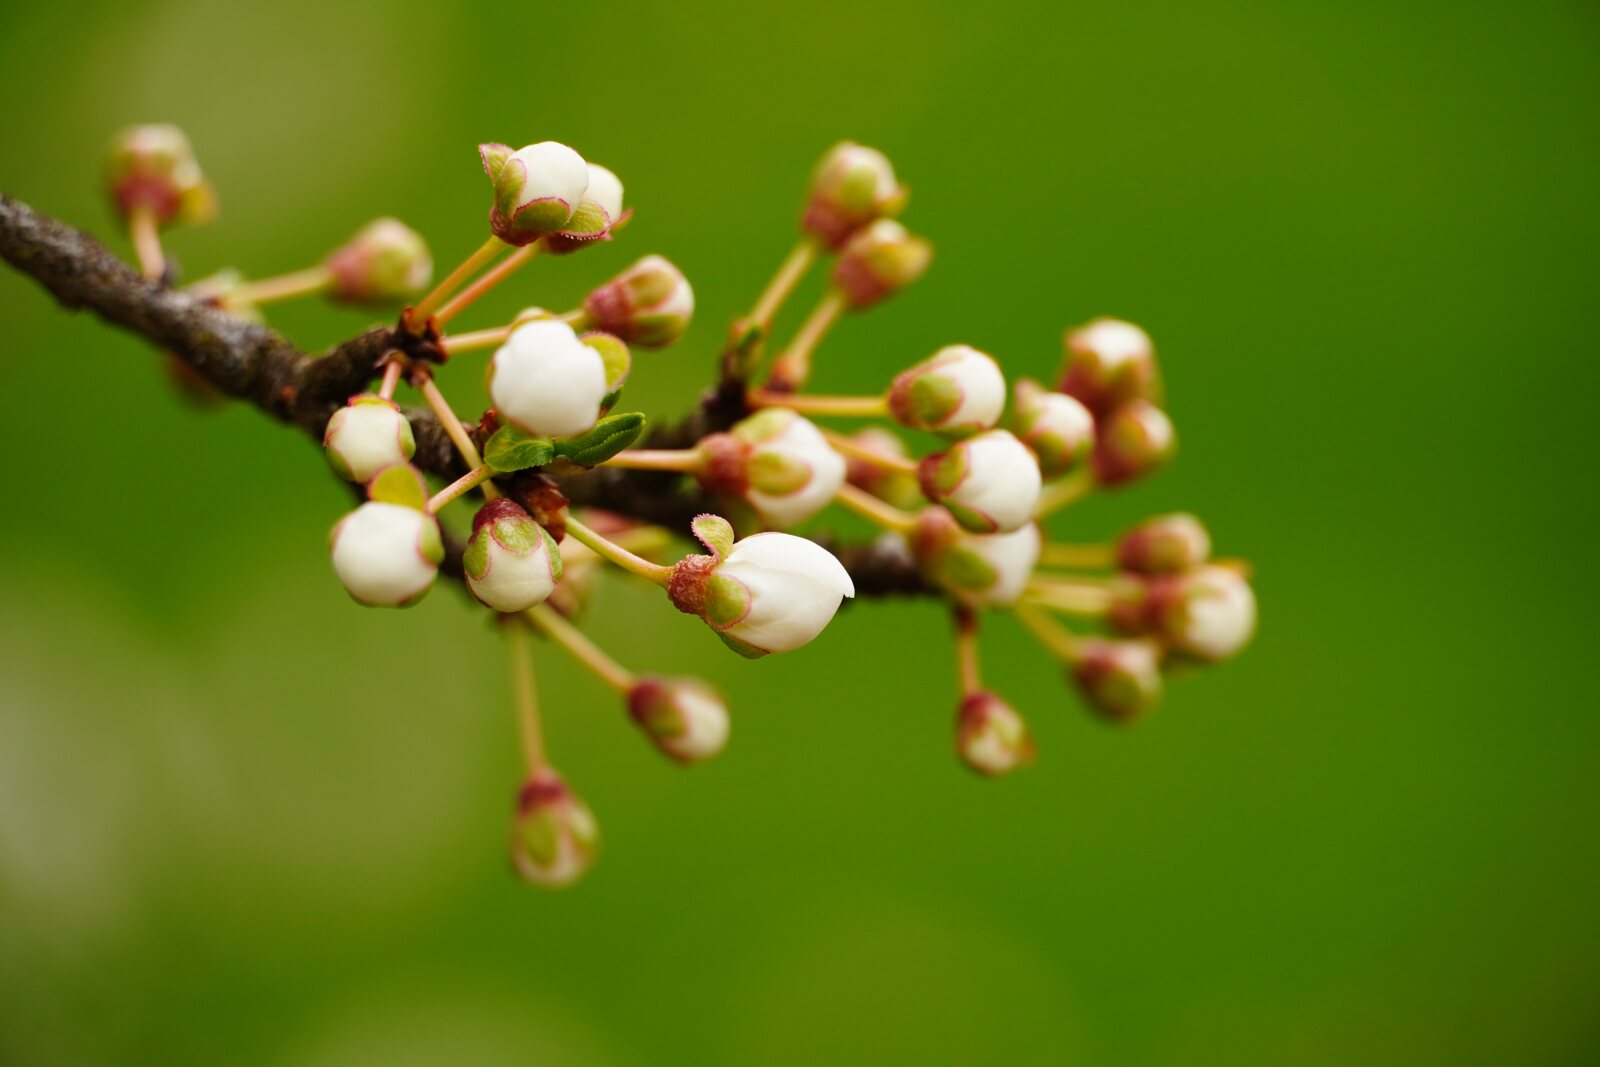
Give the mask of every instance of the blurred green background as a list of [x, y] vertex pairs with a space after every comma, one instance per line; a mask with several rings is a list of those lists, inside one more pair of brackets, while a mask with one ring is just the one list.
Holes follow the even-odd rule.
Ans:
[[[694, 280], [701, 312], [685, 344], [639, 360], [629, 402], [666, 415], [692, 402], [724, 330], [788, 249], [808, 167], [838, 137], [882, 146], [914, 190], [906, 220], [938, 244], [931, 274], [880, 312], [845, 323], [823, 351], [818, 389], [868, 389], [944, 342], [970, 341], [1021, 373], [1050, 374], [1063, 326], [1108, 313], [1145, 323], [1162, 352], [1183, 455], [1162, 478], [1063, 516], [1061, 532], [1095, 538], [1155, 509], [1198, 509], [1226, 552], [1256, 561], [1264, 629], [1238, 663], [1173, 685], [1161, 714], [1131, 732], [1090, 721], [1048, 661], [1004, 621], [985, 635], [988, 675], [1035, 724], [1039, 765], [1005, 783], [975, 781], [950, 756], [954, 687], [945, 620], [929, 604], [858, 604], [804, 652], [746, 664], [649, 592], [608, 584], [591, 629], [632, 666], [713, 676], [735, 702], [734, 742], [724, 758], [686, 773], [647, 749], [600, 686], [546, 648], [539, 659], [555, 758], [603, 821], [606, 854], [581, 888], [551, 896], [516, 883], [502, 853], [518, 762], [503, 657], [482, 616], [448, 588], [405, 615], [355, 608], [328, 571], [323, 537], [349, 500], [308, 442], [241, 408], [200, 415], [174, 399], [146, 345], [53, 305], [32, 284], [0, 271], [7, 405], [0, 436], [8, 481], [0, 531], [0, 1062], [22, 1064], [809, 1064], [820, 1063], [1347, 1064], [1582, 1063], [1600, 1056], [1596, 700], [1580, 671], [1593, 644], [1594, 429], [1600, 8], [1583, 2], [1103, 3], [940, 5], [673, 3], [594, 8], [478, 3], [53, 2], [0, 11], [0, 188], [112, 238], [96, 175], [105, 138], [128, 121], [174, 120], [189, 130], [223, 200], [219, 224], [170, 239], [191, 277], [230, 262], [259, 276], [306, 265], [373, 215], [407, 218], [450, 263], [481, 241], [488, 202], [474, 144], [560, 138], [623, 175], [638, 218], [619, 242], [564, 262], [537, 262], [470, 321], [485, 326], [525, 302], [560, 308], [643, 252], [665, 252]], [[296, 305], [273, 320], [311, 348], [356, 331], [371, 316]], [[469, 407], [477, 370], [461, 366], [445, 383]]]

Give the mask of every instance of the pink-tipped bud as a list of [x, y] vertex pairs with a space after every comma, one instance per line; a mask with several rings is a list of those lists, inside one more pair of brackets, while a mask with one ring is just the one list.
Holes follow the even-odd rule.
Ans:
[[682, 337], [690, 325], [694, 309], [694, 295], [690, 284], [676, 266], [662, 256], [649, 254], [588, 295], [583, 308], [595, 327], [640, 347], [658, 348], [673, 344]]
[[929, 500], [942, 504], [965, 529], [980, 533], [1011, 532], [1031, 522], [1042, 488], [1041, 472], [1034, 454], [1007, 430], [991, 430], [959, 442], [945, 452], [927, 456], [920, 465], [920, 483]]
[[932, 258], [932, 245], [925, 240], [914, 236], [896, 221], [879, 219], [857, 232], [843, 247], [833, 273], [833, 279], [851, 308], [859, 310], [872, 306], [917, 280], [926, 270]]
[[408, 462], [415, 453], [415, 440], [411, 425], [394, 402], [374, 394], [361, 394], [350, 399], [346, 406], [335, 411], [325, 428], [324, 447], [330, 465], [341, 478], [365, 484], [384, 468]]
[[[847, 457], [847, 479], [849, 483], [903, 510], [915, 510], [925, 503], [917, 475], [904, 470], [895, 469], [855, 457]], [[883, 427], [869, 426], [852, 435], [851, 441], [863, 448], [886, 456], [902, 459], [909, 458], [904, 442], [894, 433]]]
[[1153, 346], [1148, 335], [1136, 325], [1118, 319], [1100, 318], [1080, 327], [1069, 329], [1064, 336], [1066, 363], [1061, 384], [1061, 391], [1080, 400], [1094, 412], [1101, 415], [1120, 405], [1136, 400], [1144, 400], [1159, 403], [1162, 397], [1162, 386]]
[[125, 219], [142, 210], [150, 213], [159, 225], [207, 222], [215, 215], [215, 197], [211, 186], [202, 174], [187, 136], [178, 127], [168, 124], [149, 124], [125, 128], [114, 137], [107, 151], [107, 188], [117, 210]]
[[1003, 374], [994, 358], [967, 345], [958, 344], [944, 347], [932, 356], [897, 375], [888, 391], [887, 400], [892, 417], [903, 426], [960, 436], [992, 428], [998, 421], [1005, 405], [1006, 388]]
[[1189, 570], [1206, 562], [1211, 552], [1211, 539], [1204, 525], [1193, 515], [1186, 513], [1175, 513], [1149, 518], [1124, 533], [1116, 545], [1116, 563], [1123, 570], [1145, 574], [1169, 574]]
[[972, 607], [1007, 606], [1019, 600], [1038, 562], [1041, 550], [1041, 535], [1037, 523], [1029, 523], [1009, 533], [981, 534], [966, 532], [946, 509], [937, 506], [924, 508], [909, 539], [912, 554], [928, 579], [949, 591], [958, 601]]
[[508, 244], [520, 246], [532, 243], [547, 234], [565, 232], [583, 204], [591, 180], [587, 164], [573, 148], [548, 140], [513, 151], [509, 146], [495, 143], [480, 145], [480, 158], [493, 186], [494, 203], [490, 216], [492, 233]]
[[1178, 653], [1207, 662], [1220, 662], [1237, 654], [1253, 637], [1257, 622], [1257, 604], [1249, 581], [1236, 568], [1210, 563], [1184, 573], [1149, 576], [1123, 574], [1114, 585], [1114, 598], [1110, 614], [1112, 625], [1124, 633], [1153, 635]]
[[834, 499], [845, 480], [846, 462], [828, 443], [816, 426], [803, 416], [781, 408], [766, 408], [738, 422], [728, 433], [706, 436], [699, 447], [706, 460], [698, 478], [710, 491], [744, 498], [770, 527], [783, 528], [795, 526], [816, 514]]
[[1055, 478], [1075, 468], [1091, 454], [1095, 440], [1094, 416], [1082, 402], [1066, 394], [1047, 390], [1034, 381], [1022, 378], [1014, 385], [1012, 423], [1016, 436], [1034, 452], [1043, 476]]
[[535, 771], [520, 791], [512, 831], [510, 854], [515, 871], [528, 883], [545, 888], [563, 888], [575, 882], [592, 867], [599, 847], [599, 827], [587, 805], [569, 788], [559, 774], [550, 768], [541, 768]]
[[548, 599], [562, 577], [562, 557], [555, 541], [520, 505], [505, 497], [500, 497], [485, 504], [474, 517], [473, 530], [463, 556], [463, 568], [469, 591], [482, 603], [500, 613], [522, 612]]
[[325, 265], [332, 277], [328, 296], [340, 302], [362, 304], [403, 301], [419, 295], [428, 285], [432, 275], [432, 261], [427, 244], [421, 236], [397, 219], [385, 217], [371, 222], [326, 258]]
[[1035, 745], [1026, 721], [1012, 708], [995, 694], [985, 691], [972, 694], [963, 700], [958, 711], [956, 731], [956, 748], [958, 756], [973, 771], [989, 777], [1000, 777], [1032, 762], [1035, 755]]
[[1170, 462], [1176, 451], [1176, 436], [1172, 422], [1163, 410], [1146, 401], [1135, 401], [1115, 409], [1098, 423], [1096, 446], [1092, 458], [1096, 482], [1106, 486], [1121, 485], [1159, 470]]
[[897, 182], [890, 161], [877, 150], [847, 141], [834, 145], [823, 158], [813, 173], [807, 206], [802, 227], [832, 249], [840, 247], [858, 230], [877, 219], [897, 216], [905, 205], [906, 191]]
[[1150, 642], [1088, 638], [1083, 643], [1080, 654], [1071, 671], [1073, 679], [1093, 709], [1108, 719], [1119, 722], [1132, 722], [1153, 711], [1159, 702], [1163, 691], [1159, 649]]
[[725, 746], [729, 731], [729, 717], [726, 702], [716, 690], [696, 679], [644, 677], [640, 679], [627, 695], [628, 712], [635, 722], [663, 753], [683, 763], [699, 762], [717, 755]]

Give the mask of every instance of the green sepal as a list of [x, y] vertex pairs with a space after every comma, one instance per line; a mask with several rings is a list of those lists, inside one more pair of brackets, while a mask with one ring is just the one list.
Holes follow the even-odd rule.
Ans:
[[554, 458], [556, 451], [551, 439], [547, 437], [528, 435], [512, 426], [506, 425], [496, 431], [484, 445], [484, 462], [497, 472], [511, 472], [545, 465]]
[[746, 659], [755, 659], [760, 658], [768, 654], [768, 650], [758, 648], [724, 632], [717, 632], [717, 636], [722, 640], [725, 645]]
[[809, 483], [813, 475], [810, 465], [791, 454], [775, 451], [756, 452], [747, 464], [746, 473], [750, 486], [757, 491], [776, 496], [782, 496], [797, 492]]
[[706, 580], [703, 616], [709, 625], [718, 630], [734, 625], [749, 613], [752, 597], [747, 587], [733, 577], [713, 573]]
[[601, 419], [585, 433], [553, 441], [554, 453], [580, 466], [591, 467], [599, 464], [631, 446], [642, 435], [645, 425], [645, 416], [637, 411], [609, 415]]
[[956, 590], [978, 592], [991, 587], [998, 580], [999, 574], [989, 563], [976, 553], [958, 548], [953, 548], [944, 554], [937, 567], [941, 582]]
[[725, 558], [732, 550], [735, 539], [735, 533], [731, 524], [723, 517], [713, 514], [703, 514], [696, 517], [691, 524], [691, 530], [696, 539], [714, 556], [719, 560]]
[[368, 498], [375, 502], [395, 504], [426, 512], [429, 497], [425, 480], [419, 471], [408, 464], [394, 464], [379, 471], [367, 484]]
[[605, 234], [609, 229], [611, 224], [608, 215], [600, 205], [592, 201], [584, 199], [569, 220], [557, 230], [559, 235], [578, 240], [595, 239]]
[[489, 565], [488, 554], [490, 537], [486, 529], [479, 529], [469, 540], [463, 555], [463, 568], [466, 575], [474, 580], [480, 580], [487, 575]]
[[936, 426], [958, 409], [962, 400], [962, 391], [954, 380], [936, 373], [925, 373], [917, 377], [911, 384], [909, 392], [910, 411], [918, 424], [925, 427]]
[[485, 143], [478, 146], [483, 167], [492, 182], [497, 181], [505, 162], [515, 151], [508, 145], [497, 143]]
[[628, 379], [633, 364], [629, 348], [620, 338], [608, 333], [596, 331], [586, 333], [579, 338], [582, 343], [594, 350], [601, 356], [608, 388], [608, 396], [615, 395]]

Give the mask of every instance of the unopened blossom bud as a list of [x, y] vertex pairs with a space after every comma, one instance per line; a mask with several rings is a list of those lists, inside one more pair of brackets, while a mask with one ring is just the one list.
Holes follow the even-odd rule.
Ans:
[[335, 411], [326, 426], [323, 444], [330, 465], [339, 476], [353, 482], [366, 483], [385, 467], [408, 462], [415, 452], [415, 441], [411, 425], [393, 401], [371, 394], [363, 394], [351, 398], [346, 406]]
[[768, 407], [738, 422], [728, 433], [708, 436], [699, 445], [705, 461], [699, 480], [711, 491], [744, 498], [770, 526], [782, 527], [796, 526], [824, 508], [834, 499], [845, 478], [847, 462], [831, 446], [813, 423], [792, 411]]
[[426, 288], [431, 278], [432, 262], [427, 244], [421, 236], [397, 219], [385, 217], [369, 223], [349, 241], [326, 258], [325, 265], [331, 277], [329, 296], [338, 301], [360, 304], [400, 301], [416, 296]]
[[691, 555], [677, 563], [667, 590], [678, 610], [701, 617], [731, 647], [750, 658], [795, 649], [812, 641], [832, 619], [845, 596], [854, 597], [854, 583], [839, 560], [815, 542], [783, 533], [760, 533], [723, 547], [731, 540], [731, 527], [723, 520], [717, 520], [725, 533], [715, 541], [717, 555]]
[[1252, 638], [1257, 624], [1257, 604], [1249, 581], [1234, 568], [1210, 563], [1182, 573], [1151, 576], [1123, 574], [1115, 584], [1110, 620], [1121, 632], [1154, 635], [1176, 651], [1204, 661], [1218, 662], [1235, 656]]
[[558, 142], [545, 141], [513, 151], [508, 146], [495, 144], [480, 145], [480, 154], [494, 191], [494, 204], [490, 217], [493, 234], [510, 245], [527, 245], [546, 234], [561, 231], [570, 222], [585, 198], [590, 179], [589, 167], [576, 151]]
[[351, 597], [368, 606], [407, 606], [420, 598], [431, 586], [444, 553], [438, 523], [429, 513], [395, 503], [366, 502], [342, 519], [331, 531], [332, 565]]
[[603, 356], [594, 348], [584, 344], [570, 326], [560, 320], [537, 320], [516, 326], [491, 360], [488, 369], [488, 389], [499, 416], [530, 435], [564, 436], [579, 433], [592, 427], [600, 415], [601, 403], [610, 391]]
[[925, 272], [932, 257], [932, 246], [926, 240], [913, 236], [899, 222], [881, 218], [858, 231], [845, 245], [834, 268], [833, 280], [852, 309], [863, 309], [879, 302], [915, 281]]
[[1134, 401], [1117, 408], [1099, 421], [1095, 451], [1092, 457], [1095, 479], [1099, 484], [1109, 486], [1120, 485], [1152, 473], [1169, 463], [1176, 451], [1176, 436], [1172, 422], [1163, 410], [1146, 401]]
[[1095, 439], [1094, 416], [1082, 402], [1066, 394], [1047, 390], [1031, 380], [1021, 379], [1014, 386], [1012, 421], [1015, 433], [1036, 455], [1042, 475], [1055, 478], [1073, 469], [1091, 454]]
[[908, 427], [958, 435], [989, 429], [996, 425], [1005, 406], [1006, 390], [1004, 375], [992, 357], [969, 346], [960, 344], [943, 347], [930, 358], [903, 372], [894, 379], [888, 394], [889, 409], [896, 421]]
[[1116, 544], [1116, 564], [1124, 570], [1146, 574], [1167, 574], [1189, 570], [1206, 562], [1211, 553], [1211, 541], [1207, 530], [1195, 516], [1187, 513], [1176, 513], [1149, 518], [1123, 534]]
[[1162, 397], [1162, 385], [1152, 343], [1148, 335], [1135, 324], [1111, 318], [1099, 318], [1081, 327], [1067, 330], [1064, 339], [1066, 362], [1060, 390], [1078, 399], [1099, 415], [1135, 399], [1159, 403]]
[[694, 310], [694, 295], [689, 283], [675, 265], [660, 255], [648, 255], [587, 296], [584, 309], [595, 327], [618, 336], [630, 343], [648, 348], [659, 348], [675, 343], [688, 329]]
[[208, 221], [215, 213], [214, 191], [200, 170], [187, 136], [178, 127], [168, 124], [149, 124], [125, 128], [114, 137], [107, 151], [107, 188], [119, 213], [126, 218], [138, 211], [147, 211], [162, 226], [180, 222], [192, 223]]
[[904, 207], [907, 192], [897, 183], [891, 163], [877, 150], [847, 141], [834, 145], [819, 163], [813, 174], [803, 228], [831, 248], [838, 248], [856, 231], [874, 220], [897, 215]]
[[645, 677], [638, 680], [628, 694], [627, 703], [630, 716], [662, 752], [683, 763], [699, 762], [717, 755], [725, 746], [729, 731], [729, 716], [725, 700], [711, 687], [696, 679]]
[[[918, 478], [915, 474], [851, 456], [847, 458], [847, 478], [848, 482], [903, 510], [915, 510], [925, 502]], [[850, 440], [863, 448], [886, 456], [902, 459], [909, 458], [904, 442], [895, 433], [883, 427], [869, 426], [855, 433]]]
[[956, 599], [971, 607], [1004, 606], [1019, 600], [1039, 560], [1042, 538], [1037, 524], [1031, 522], [1009, 533], [977, 534], [963, 530], [952, 515], [942, 507], [930, 507], [923, 510], [909, 540], [914, 558], [930, 580], [949, 590]]
[[553, 769], [542, 767], [534, 772], [520, 791], [513, 825], [510, 853], [515, 870], [527, 883], [546, 888], [562, 888], [575, 882], [592, 867], [599, 848], [599, 829], [592, 812]]
[[1072, 676], [1085, 698], [1097, 712], [1115, 721], [1128, 722], [1142, 717], [1158, 706], [1163, 690], [1159, 649], [1147, 641], [1086, 638], [1071, 670]]
[[963, 700], [957, 713], [956, 746], [959, 757], [972, 770], [989, 777], [1001, 777], [1031, 762], [1035, 754], [1035, 745], [1026, 721], [1009, 705], [993, 693], [982, 691], [971, 694]]
[[473, 531], [463, 555], [463, 567], [468, 588], [478, 600], [495, 611], [509, 613], [524, 611], [548, 599], [562, 575], [562, 556], [552, 536], [519, 505], [505, 496], [486, 503], [473, 518]]
[[986, 431], [955, 444], [947, 451], [925, 457], [919, 468], [920, 484], [928, 499], [943, 505], [965, 529], [980, 533], [1011, 532], [1032, 521], [1043, 483], [1035, 455], [1008, 430]]
[[589, 232], [579, 235], [556, 233], [546, 235], [544, 246], [546, 251], [557, 254], [569, 254], [601, 240], [609, 240], [610, 230], [624, 218], [624, 188], [619, 178], [607, 168], [591, 162], [587, 164], [589, 183], [584, 198], [592, 208], [598, 208], [603, 218], [591, 222]]

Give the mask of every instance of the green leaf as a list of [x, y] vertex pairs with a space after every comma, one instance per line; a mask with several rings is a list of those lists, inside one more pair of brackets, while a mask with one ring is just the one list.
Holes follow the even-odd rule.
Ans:
[[396, 504], [422, 511], [426, 510], [429, 497], [425, 480], [419, 471], [408, 464], [396, 464], [381, 469], [367, 485], [368, 498], [375, 502]]
[[601, 419], [587, 432], [553, 442], [554, 452], [576, 464], [588, 467], [595, 466], [631, 446], [642, 435], [645, 425], [645, 416], [637, 411], [609, 415]]
[[556, 453], [549, 437], [530, 436], [512, 426], [506, 425], [497, 430], [485, 443], [484, 454], [485, 463], [498, 472], [511, 472], [539, 466], [549, 463]]

